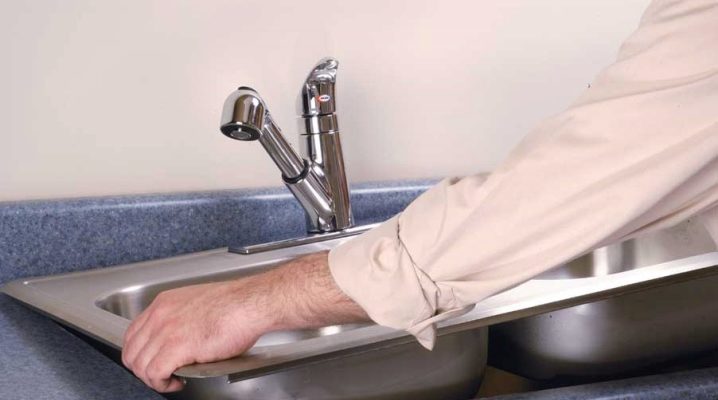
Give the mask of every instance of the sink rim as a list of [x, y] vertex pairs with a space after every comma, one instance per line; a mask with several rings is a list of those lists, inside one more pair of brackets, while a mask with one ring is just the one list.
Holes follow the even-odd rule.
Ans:
[[[302, 255], [330, 249], [343, 239], [335, 239], [300, 246], [247, 255], [234, 254], [223, 248], [162, 259], [50, 276], [15, 280], [2, 286], [1, 291], [54, 319], [117, 349], [122, 349], [122, 338], [131, 321], [96, 306], [97, 300], [137, 284], [163, 283], [168, 281], [166, 270], [173, 269], [172, 281], [206, 275], [215, 268], [225, 268], [223, 263], [177, 273], [176, 262], [200, 258], [232, 258], [238, 262], [237, 270], [276, 264]], [[464, 314], [438, 324], [438, 336], [482, 327], [602, 299], [624, 293], [690, 279], [718, 274], [718, 251], [603, 276], [550, 280], [534, 279], [484, 300]], [[253, 348], [241, 356], [222, 361], [184, 366], [174, 374], [186, 378], [206, 378], [224, 376], [231, 382], [261, 375], [314, 361], [335, 358], [357, 352], [410, 343], [415, 340], [408, 333], [377, 325], [370, 325], [330, 335], [309, 338], [290, 343]], [[58, 289], [62, 296], [54, 295], [48, 288], [66, 287], [80, 284], [84, 290]], [[149, 266], [155, 267], [143, 270], [145, 274], [131, 274], [126, 271]], [[94, 285], [81, 285], [90, 279]]]

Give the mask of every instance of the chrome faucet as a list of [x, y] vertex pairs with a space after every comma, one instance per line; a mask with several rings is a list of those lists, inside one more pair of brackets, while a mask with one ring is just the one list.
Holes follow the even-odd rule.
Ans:
[[324, 58], [312, 69], [303, 85], [301, 93], [301, 118], [302, 158], [288, 143], [273, 120], [264, 101], [254, 89], [243, 86], [230, 94], [224, 104], [221, 121], [220, 131], [230, 138], [246, 141], [258, 140], [281, 171], [283, 181], [305, 210], [308, 233], [322, 233], [342, 231], [352, 227], [353, 221], [336, 114], [335, 86], [338, 61], [332, 58]]

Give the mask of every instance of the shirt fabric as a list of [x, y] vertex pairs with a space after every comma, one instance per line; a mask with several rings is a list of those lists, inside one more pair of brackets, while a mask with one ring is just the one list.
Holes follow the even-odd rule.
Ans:
[[377, 324], [408, 331], [429, 349], [435, 342], [435, 323], [459, 314], [472, 305], [594, 249], [652, 230], [667, 227], [700, 213], [714, 235], [718, 235], [718, 0], [657, 0], [645, 11], [638, 28], [621, 47], [616, 62], [604, 69], [585, 92], [567, 110], [540, 123], [492, 174], [446, 179], [417, 198], [405, 211], [374, 229], [333, 249], [329, 255], [330, 270], [338, 286], [364, 309]]

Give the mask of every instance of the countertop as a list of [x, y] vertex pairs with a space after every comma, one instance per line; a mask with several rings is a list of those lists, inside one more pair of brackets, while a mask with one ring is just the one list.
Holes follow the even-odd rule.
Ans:
[[[46, 275], [128, 263], [223, 247], [232, 244], [249, 244], [304, 235], [304, 217], [296, 202], [284, 188], [275, 188], [161, 195], [124, 196], [63, 200], [0, 203], [0, 283], [21, 277]], [[22, 399], [163, 399], [159, 395], [146, 387], [127, 371], [51, 320], [23, 306], [4, 295], [0, 295], [0, 372], [0, 399]], [[718, 367], [698, 370], [496, 397], [492, 400], [595, 399], [718, 399]], [[357, 223], [364, 224], [384, 220], [399, 212], [417, 196], [429, 187], [435, 180], [356, 184], [352, 189], [352, 202]]]
[[0, 295], [0, 340], [2, 347], [0, 354], [0, 398], [8, 400], [41, 399], [55, 400], [96, 399], [118, 400], [135, 399], [162, 400], [161, 396], [149, 389], [127, 371], [49, 319], [28, 309], [4, 295]]

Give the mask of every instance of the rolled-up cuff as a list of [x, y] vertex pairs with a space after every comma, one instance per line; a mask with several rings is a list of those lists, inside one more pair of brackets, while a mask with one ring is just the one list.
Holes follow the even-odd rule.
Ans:
[[436, 337], [435, 322], [463, 313], [464, 309], [453, 308], [441, 310], [439, 305], [443, 304], [440, 287], [413, 262], [411, 256], [401, 241], [399, 233], [399, 224], [400, 216], [396, 216], [377, 227], [334, 248], [329, 254], [329, 266], [334, 279], [341, 290], [363, 308], [372, 320], [380, 325], [407, 331], [416, 337], [420, 344], [428, 349], [433, 349]]

